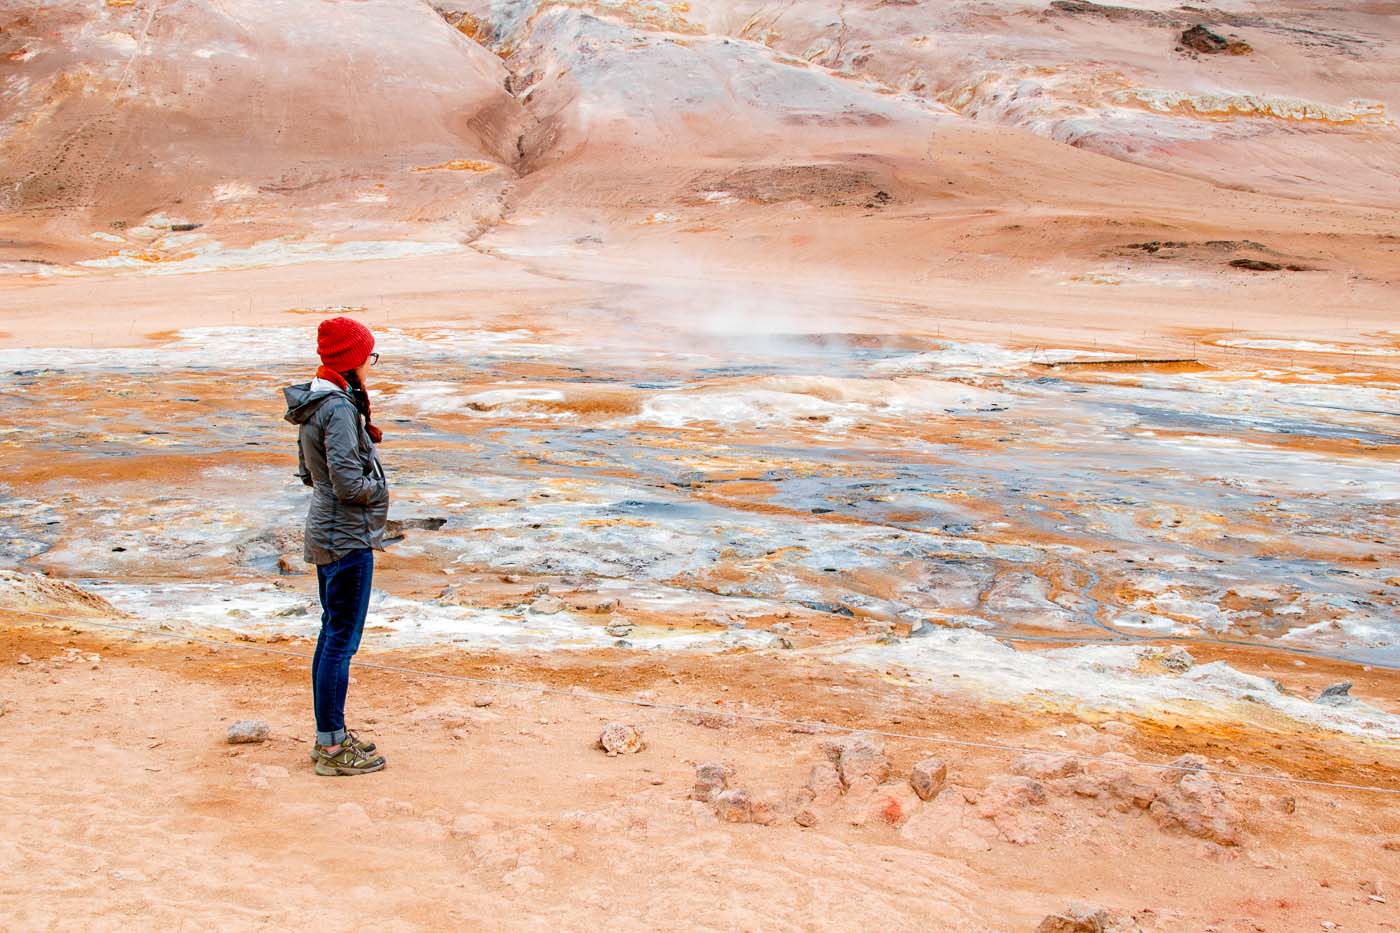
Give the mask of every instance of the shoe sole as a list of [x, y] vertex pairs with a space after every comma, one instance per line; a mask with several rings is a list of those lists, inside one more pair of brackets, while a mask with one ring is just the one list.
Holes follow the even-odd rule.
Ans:
[[[319, 759], [319, 754], [313, 750], [308, 752], [309, 759], [312, 763], [316, 763]], [[376, 747], [372, 745], [364, 749], [365, 754], [373, 754], [376, 749]]]
[[315, 768], [315, 774], [322, 776], [354, 776], [373, 773], [384, 769], [387, 762], [381, 758], [377, 763], [356, 768], [327, 765], [318, 761]]

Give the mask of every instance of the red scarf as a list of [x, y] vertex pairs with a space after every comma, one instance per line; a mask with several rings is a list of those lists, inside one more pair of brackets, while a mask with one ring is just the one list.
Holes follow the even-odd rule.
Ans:
[[[376, 444], [380, 443], [383, 436], [381, 430], [371, 423], [371, 412], [368, 392], [362, 388], [361, 393], [364, 399], [365, 430], [372, 441]], [[316, 376], [329, 382], [348, 392], [350, 391], [348, 382], [342, 375], [324, 365], [318, 368]]]

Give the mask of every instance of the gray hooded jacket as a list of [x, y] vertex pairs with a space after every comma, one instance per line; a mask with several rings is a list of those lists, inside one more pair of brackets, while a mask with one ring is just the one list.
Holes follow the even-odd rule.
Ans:
[[298, 426], [298, 475], [313, 491], [305, 526], [304, 558], [317, 565], [335, 562], [351, 550], [365, 548], [382, 549], [389, 499], [386, 476], [351, 396], [327, 381], [319, 380], [283, 388], [287, 405], [286, 420]]

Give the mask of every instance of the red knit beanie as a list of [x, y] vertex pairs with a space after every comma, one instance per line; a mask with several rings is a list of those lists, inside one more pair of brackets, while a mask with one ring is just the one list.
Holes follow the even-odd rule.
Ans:
[[318, 328], [317, 351], [323, 363], [330, 369], [338, 373], [343, 373], [357, 368], [367, 360], [375, 345], [375, 340], [370, 330], [359, 322], [346, 317], [338, 317], [322, 321]]

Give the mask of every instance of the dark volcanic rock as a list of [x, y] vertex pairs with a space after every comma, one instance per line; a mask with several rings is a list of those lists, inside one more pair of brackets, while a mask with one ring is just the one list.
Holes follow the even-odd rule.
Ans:
[[1172, 21], [1172, 17], [1162, 12], [1119, 6], [1094, 3], [1089, 0], [1052, 0], [1047, 11], [1065, 15], [1094, 16], [1118, 22], [1131, 21], [1153, 23], [1164, 23]]
[[1325, 687], [1315, 702], [1330, 705], [1342, 705], [1356, 701], [1350, 695], [1350, 691], [1353, 686], [1351, 682], [1342, 682]]
[[1181, 32], [1179, 40], [1182, 47], [1198, 53], [1213, 54], [1224, 52], [1231, 54], [1247, 54], [1253, 50], [1249, 44], [1237, 38], [1221, 36], [1202, 24], [1197, 24]]

